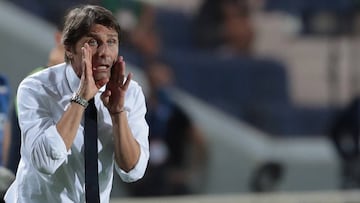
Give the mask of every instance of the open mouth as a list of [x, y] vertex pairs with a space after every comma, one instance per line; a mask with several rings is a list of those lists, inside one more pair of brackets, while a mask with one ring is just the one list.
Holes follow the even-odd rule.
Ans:
[[108, 65], [99, 65], [100, 66], [96, 66], [96, 68], [93, 69], [98, 72], [107, 71], [110, 66]]

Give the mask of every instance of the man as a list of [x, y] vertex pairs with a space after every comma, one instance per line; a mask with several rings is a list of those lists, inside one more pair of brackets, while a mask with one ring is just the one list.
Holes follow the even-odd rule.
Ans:
[[252, 55], [255, 38], [256, 33], [250, 17], [251, 17], [249, 1], [241, 0], [204, 0], [200, 6], [196, 16], [194, 18], [194, 24], [195, 22], [194, 30], [195, 44], [203, 48], [208, 48], [217, 50], [226, 55], [246, 55], [244, 56]]
[[86, 202], [96, 202], [87, 198], [86, 170], [84, 164], [84, 158], [86, 164], [86, 147], [84, 143], [90, 136], [85, 133], [88, 126], [83, 118], [85, 109], [90, 107], [93, 99], [96, 107], [97, 115], [97, 123], [98, 165], [92, 168], [98, 168], [100, 198], [101, 202], [109, 202], [113, 176], [113, 166], [123, 180], [127, 182], [136, 181], [144, 175], [149, 156], [148, 137], [148, 126], [145, 120], [146, 109], [144, 96], [140, 86], [135, 82], [131, 80], [132, 74], [125, 75], [125, 63], [122, 57], [118, 57], [120, 28], [111, 12], [99, 6], [86, 5], [71, 10], [65, 19], [63, 34], [63, 42], [65, 49], [65, 63], [43, 70], [24, 79], [19, 85], [17, 99], [19, 115], [19, 122], [22, 134], [21, 158], [18, 169], [16, 179], [9, 189], [5, 197], [6, 202]]

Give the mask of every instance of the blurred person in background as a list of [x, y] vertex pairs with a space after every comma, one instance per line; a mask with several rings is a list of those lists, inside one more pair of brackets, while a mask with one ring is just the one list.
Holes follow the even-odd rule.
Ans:
[[45, 20], [50, 23], [56, 24], [59, 18], [59, 16], [62, 16], [68, 9], [77, 5], [84, 4], [96, 4], [98, 0], [69, 0], [55, 1], [33, 0], [10, 0], [9, 2], [13, 3], [19, 7], [35, 15], [36, 16], [41, 18]]
[[10, 131], [10, 125], [8, 115], [10, 105], [10, 86], [8, 82], [8, 80], [5, 75], [0, 74], [0, 135], [1, 149], [0, 154], [1, 152], [0, 161], [0, 198], [1, 198], [0, 202], [4, 202], [2, 200], [6, 191], [14, 179], [15, 177], [13, 173], [4, 167], [4, 162], [7, 150], [9, 140], [8, 139]]
[[341, 186], [343, 189], [360, 188], [360, 96], [356, 96], [346, 107], [341, 110], [335, 118], [330, 130], [330, 137], [338, 153], [342, 163], [342, 184]]
[[130, 47], [139, 52], [144, 58], [144, 60], [155, 57], [159, 54], [160, 50], [160, 46], [159, 45], [160, 41], [158, 37], [155, 25], [155, 8], [150, 4], [145, 1], [133, 0], [100, 0], [100, 4], [106, 8], [112, 11], [117, 18], [119, 23], [122, 28], [122, 33], [124, 38], [123, 45]]
[[205, 180], [198, 180], [205, 176], [205, 169], [207, 153], [205, 139], [201, 131], [191, 119], [189, 115], [171, 98], [171, 90], [173, 82], [173, 74], [169, 66], [162, 62], [156, 60], [151, 62], [145, 67], [145, 71], [149, 87], [146, 98], [148, 112], [146, 117], [150, 130], [149, 134], [150, 156], [147, 172], [142, 180], [128, 185], [129, 193], [132, 196], [153, 196], [184, 195], [196, 192], [191, 186], [192, 179], [196, 179], [200, 182]]
[[11, 96], [10, 95], [10, 86], [8, 80], [4, 75], [0, 74], [0, 140], [2, 148], [0, 152], [1, 153], [0, 160], [0, 166], [3, 166], [5, 158], [8, 145], [6, 144], [10, 141], [8, 139], [9, 132], [10, 134], [9, 118], [10, 100]]
[[[8, 138], [9, 142], [5, 144], [7, 146], [4, 155], [4, 165], [9, 169], [15, 174], [16, 174], [17, 169], [20, 158], [21, 134], [19, 125], [18, 120], [18, 115], [16, 103], [16, 95], [15, 98], [15, 103], [11, 106], [10, 115], [10, 123], [11, 129]], [[55, 45], [49, 53], [47, 64], [43, 66], [35, 68], [30, 74], [30, 75], [44, 69], [64, 62], [65, 60], [64, 56], [65, 54], [65, 50], [63, 45], [61, 41], [62, 36], [63, 24], [63, 18], [59, 17], [59, 18], [56, 24], [56, 30], [54, 34], [54, 39]]]
[[255, 33], [250, 14], [250, 9], [247, 0], [204, 0], [194, 20], [194, 30], [195, 42], [198, 47], [208, 49], [216, 50], [226, 55], [251, 55], [253, 52]]

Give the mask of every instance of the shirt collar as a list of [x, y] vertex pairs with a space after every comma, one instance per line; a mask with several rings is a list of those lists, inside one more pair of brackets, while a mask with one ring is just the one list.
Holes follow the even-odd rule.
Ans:
[[[66, 66], [66, 77], [70, 88], [72, 92], [76, 92], [78, 90], [80, 83], [80, 79], [76, 74], [74, 70], [74, 69], [70, 63], [67, 63]], [[105, 89], [106, 85], [105, 85], [99, 89], [98, 93], [101, 93], [105, 91]]]

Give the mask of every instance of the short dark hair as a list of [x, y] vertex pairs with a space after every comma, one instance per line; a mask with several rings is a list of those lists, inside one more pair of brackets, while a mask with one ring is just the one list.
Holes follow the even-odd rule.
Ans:
[[[72, 8], [65, 17], [64, 24], [62, 41], [65, 47], [74, 48], [76, 43], [84, 36], [89, 33], [91, 26], [95, 24], [99, 24], [115, 30], [118, 34], [119, 41], [120, 43], [120, 33], [121, 31], [120, 26], [117, 21], [112, 12], [100, 6], [94, 5], [80, 5], [80, 6]], [[65, 61], [69, 62], [70, 59], [65, 54]]]

